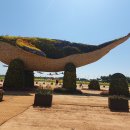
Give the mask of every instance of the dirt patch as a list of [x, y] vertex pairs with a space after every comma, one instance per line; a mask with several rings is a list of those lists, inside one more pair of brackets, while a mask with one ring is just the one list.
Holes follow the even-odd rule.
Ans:
[[25, 92], [8, 92], [7, 94], [7, 91], [4, 95], [3, 100], [4, 101], [0, 102], [0, 125], [7, 121], [8, 120], [24, 111], [30, 106], [32, 105], [33, 101], [33, 99], [32, 94], [28, 94]]
[[[28, 109], [19, 115], [15, 117], [3, 124], [0, 128], [0, 130], [12, 130], [10, 129], [17, 130], [23, 130], [23, 128], [26, 128], [26, 130], [130, 130], [130, 113], [110, 112], [108, 108], [108, 98], [106, 97], [102, 97], [99, 95], [100, 91], [96, 91], [84, 90], [89, 95], [87, 96], [67, 95], [54, 95], [53, 98], [53, 106], [50, 108], [33, 108], [32, 106]], [[129, 105], [130, 107], [130, 103], [129, 101]]]

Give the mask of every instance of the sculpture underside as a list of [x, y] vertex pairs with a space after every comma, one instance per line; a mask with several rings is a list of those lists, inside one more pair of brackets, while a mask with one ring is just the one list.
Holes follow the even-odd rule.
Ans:
[[64, 68], [67, 63], [73, 63], [76, 67], [80, 67], [94, 62], [98, 60], [108, 53], [109, 51], [127, 40], [130, 36], [130, 34], [126, 35], [128, 36], [123, 37], [118, 40], [111, 42], [112, 43], [105, 46], [100, 47], [100, 48], [93, 51], [92, 51], [85, 53], [79, 54], [75, 54], [61, 58], [57, 59], [53, 59], [38, 55], [31, 53], [20, 48], [16, 46], [13, 46], [5, 42], [0, 41], [0, 61], [2, 61], [4, 63], [9, 65], [12, 60], [17, 59], [21, 59], [24, 63], [27, 70], [34, 71], [42, 71], [51, 72], [64, 71]]

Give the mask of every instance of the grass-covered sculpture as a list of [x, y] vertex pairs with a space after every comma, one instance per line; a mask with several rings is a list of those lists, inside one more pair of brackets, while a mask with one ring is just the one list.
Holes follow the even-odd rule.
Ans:
[[100, 90], [100, 85], [98, 81], [96, 80], [91, 80], [89, 84], [88, 85], [88, 89], [93, 90]]
[[76, 89], [77, 85], [76, 87], [76, 66], [72, 63], [68, 63], [67, 65], [66, 63], [64, 70], [63, 85], [62, 87], [55, 88], [54, 91], [55, 93], [70, 94], [82, 94], [82, 92], [81, 91]]
[[29, 90], [33, 88], [34, 86], [34, 79], [33, 72], [32, 72], [25, 70], [25, 67], [23, 61], [22, 61], [19, 59], [14, 59], [14, 61], [13, 59], [9, 65], [7, 72], [5, 76], [5, 78], [3, 86], [4, 90]]
[[3, 83], [4, 90], [20, 90], [20, 89], [22, 90], [24, 86], [24, 64], [21, 60], [17, 59], [16, 59], [12, 61], [11, 62], [8, 69], [6, 74], [5, 76], [4, 85]]
[[79, 54], [91, 52], [102, 48], [107, 46], [121, 39], [116, 39], [109, 42], [104, 43], [100, 45], [91, 45], [78, 43], [66, 41], [64, 40], [51, 39], [43, 38], [35, 38], [37, 37], [32, 38], [26, 37], [8, 36], [0, 36], [0, 41], [4, 42], [9, 43], [12, 45], [17, 46], [25, 50], [33, 53], [36, 54], [48, 57], [49, 58], [57, 59], [60, 58], [74, 54]]
[[119, 112], [117, 111], [124, 112], [129, 112], [129, 103], [127, 98], [122, 96], [116, 95], [112, 95], [114, 96], [109, 96], [108, 101], [108, 106], [111, 111], [116, 111]]
[[64, 66], [68, 63], [72, 63], [77, 67], [75, 68], [85, 65], [89, 64], [98, 60], [108, 53], [109, 51], [122, 43], [127, 40], [130, 36], [130, 34], [128, 34], [128, 35], [118, 39], [114, 40], [98, 45], [91, 45], [78, 43], [61, 40], [54, 39], [38, 38], [21, 37], [5, 36], [0, 36], [0, 60], [6, 64], [9, 64], [13, 59], [17, 59], [17, 58], [21, 59], [24, 63], [27, 70], [34, 71], [44, 71], [51, 72], [64, 71]]
[[[128, 34], [128, 35], [118, 39], [114, 40], [98, 45], [91, 45], [72, 42], [67, 41], [63, 40], [52, 39], [40, 38], [33, 37], [33, 38], [26, 37], [6, 36], [0, 36], [0, 60], [4, 63], [9, 65], [9, 70], [8, 70], [5, 82], [4, 84], [5, 88], [9, 85], [10, 87], [7, 88], [13, 89], [12, 88], [12, 87], [17, 88], [15, 89], [22, 88], [23, 84], [26, 83], [25, 87], [26, 86], [31, 86], [33, 85], [30, 85], [32, 80], [33, 82], [33, 71], [42, 71], [51, 72], [64, 71], [65, 67], [68, 63], [72, 63], [75, 67], [76, 68], [85, 65], [89, 64], [98, 60], [108, 53], [109, 51], [127, 40], [130, 36], [130, 34]], [[17, 71], [15, 72], [13, 68], [10, 69], [11, 66], [13, 66], [9, 64], [12, 63], [14, 59], [20, 59], [24, 64], [24, 69], [28, 71], [23, 73], [20, 69], [19, 68], [19, 72]], [[30, 81], [31, 82], [24, 81], [24, 83], [22, 79], [29, 79]], [[8, 77], [13, 78], [12, 82], [10, 82]], [[12, 73], [12, 71], [13, 71], [15, 75], [11, 77]], [[21, 77], [17, 76], [18, 73], [22, 74], [21, 75]], [[21, 84], [17, 86], [18, 81]], [[66, 76], [64, 77], [65, 81], [68, 78], [65, 78]], [[70, 87], [74, 88], [76, 87], [70, 86], [69, 84]], [[27, 72], [28, 76], [25, 75]], [[71, 77], [76, 76], [72, 75], [74, 76], [69, 76]], [[66, 86], [66, 83], [63, 84]], [[19, 79], [16, 81], [17, 78]]]
[[52, 105], [53, 91], [51, 88], [39, 88], [36, 90], [34, 102], [34, 106], [48, 107], [51, 107]]
[[126, 78], [123, 74], [119, 73], [115, 73], [117, 74], [113, 74], [111, 77], [111, 80], [109, 90], [109, 95], [119, 95], [120, 97], [120, 95], [128, 97], [129, 95], [129, 91], [128, 82]]
[[76, 89], [76, 68], [74, 64], [70, 63], [69, 63], [65, 66], [65, 70], [63, 80], [63, 88], [67, 89], [71, 91], [75, 91]]
[[25, 70], [24, 73], [24, 84], [25, 90], [32, 90], [34, 86], [34, 72], [33, 71]]
[[111, 80], [109, 88], [109, 95], [110, 95], [108, 99], [108, 105], [111, 111], [123, 111], [128, 112], [129, 110], [128, 100], [127, 97], [129, 96], [129, 92], [128, 83], [126, 78], [123, 74], [119, 73], [117, 73], [111, 76]]

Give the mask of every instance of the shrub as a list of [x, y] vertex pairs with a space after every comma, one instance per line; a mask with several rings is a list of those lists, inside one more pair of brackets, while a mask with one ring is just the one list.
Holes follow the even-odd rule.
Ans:
[[100, 86], [98, 81], [96, 80], [91, 80], [88, 86], [89, 89], [92, 90], [100, 90]]
[[34, 102], [34, 106], [50, 107], [52, 106], [52, 101], [53, 93], [52, 89], [48, 88], [40, 88], [36, 90], [36, 92]]
[[128, 99], [125, 98], [120, 96], [114, 95], [112, 97], [111, 95], [108, 99], [108, 105], [110, 110], [113, 111], [119, 111], [122, 112], [120, 111], [124, 112], [128, 112], [129, 110]]
[[53, 94], [53, 90], [50, 88], [40, 88], [36, 89], [36, 94], [41, 95], [52, 95]]
[[35, 83], [38, 84], [38, 82]]
[[128, 83], [125, 76], [123, 74], [117, 73], [113, 75], [112, 75], [109, 89], [109, 94], [112, 95], [120, 95], [129, 96], [129, 92]]
[[63, 88], [65, 88], [71, 91], [75, 91], [76, 89], [76, 68], [74, 64], [73, 63], [69, 63], [65, 66], [65, 70], [63, 80]]
[[3, 82], [3, 80], [0, 80], [0, 82]]

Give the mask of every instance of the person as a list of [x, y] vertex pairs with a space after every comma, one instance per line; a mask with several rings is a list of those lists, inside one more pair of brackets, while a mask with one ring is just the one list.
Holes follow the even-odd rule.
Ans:
[[56, 80], [56, 84], [57, 86], [59, 82], [57, 78]]
[[79, 86], [82, 87], [83, 90], [83, 84], [81, 82]]

